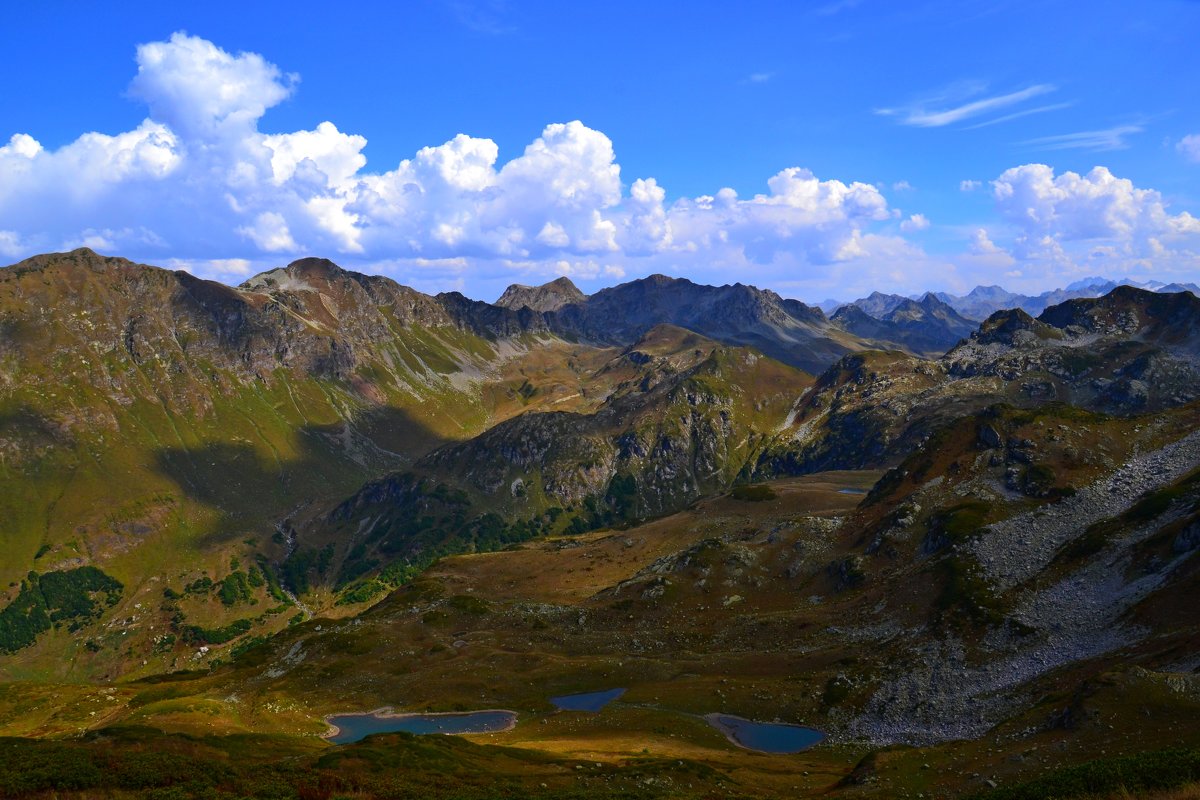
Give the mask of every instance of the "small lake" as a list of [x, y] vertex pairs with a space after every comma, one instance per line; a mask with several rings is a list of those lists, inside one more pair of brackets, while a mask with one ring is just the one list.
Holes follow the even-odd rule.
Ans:
[[574, 711], [598, 712], [609, 703], [619, 698], [626, 692], [625, 688], [555, 697], [550, 698], [550, 702], [554, 704], [559, 710]]
[[509, 730], [515, 725], [517, 716], [515, 712], [502, 710], [489, 710], [463, 713], [395, 714], [375, 712], [360, 714], [342, 714], [327, 716], [326, 721], [337, 729], [336, 733], [328, 736], [328, 740], [336, 744], [344, 744], [358, 741], [372, 734], [402, 732], [420, 735], [435, 734], [471, 734], [499, 732]]
[[711, 725], [724, 733], [731, 741], [744, 748], [761, 752], [779, 754], [791, 754], [803, 751], [815, 745], [825, 738], [824, 734], [814, 729], [792, 724], [757, 722], [730, 715], [720, 714], [710, 714], [705, 716], [705, 720]]
[[838, 490], [838, 493], [844, 494], [855, 495], [866, 495], [868, 491], [863, 489], [849, 488], [843, 488]]

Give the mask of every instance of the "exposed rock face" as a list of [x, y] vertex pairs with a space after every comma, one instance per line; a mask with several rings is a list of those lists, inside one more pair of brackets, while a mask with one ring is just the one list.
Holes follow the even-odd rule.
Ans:
[[584, 302], [588, 297], [573, 284], [568, 277], [563, 276], [540, 286], [534, 287], [518, 284], [509, 286], [494, 305], [515, 310], [525, 308], [538, 312], [556, 311], [566, 305]]

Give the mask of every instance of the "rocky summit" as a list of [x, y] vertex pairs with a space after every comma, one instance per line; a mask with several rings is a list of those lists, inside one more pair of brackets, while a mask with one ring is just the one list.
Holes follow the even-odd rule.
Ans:
[[[0, 579], [0, 796], [82, 797], [1065, 797], [1172, 788], [1200, 778], [1200, 394], [1200, 301], [1188, 287], [1086, 282], [1035, 302], [990, 286], [962, 297], [873, 295], [825, 312], [744, 283], [712, 287], [657, 274], [584, 295], [567, 277], [536, 287], [511, 285], [494, 304], [447, 292], [435, 296], [308, 257], [231, 286], [83, 250], [38, 256], [0, 269]], [[555, 700], [600, 692], [613, 701], [594, 712], [556, 710]], [[413, 737], [443, 725], [451, 712], [461, 736]], [[327, 716], [356, 721], [331, 744]], [[491, 727], [473, 729], [471, 711], [488, 712]]]

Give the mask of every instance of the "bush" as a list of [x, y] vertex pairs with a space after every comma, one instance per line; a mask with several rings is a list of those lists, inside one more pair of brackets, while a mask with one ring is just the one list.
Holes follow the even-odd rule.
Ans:
[[219, 583], [218, 595], [225, 606], [232, 606], [239, 602], [245, 602], [251, 599], [251, 592], [248, 577], [244, 572], [236, 570]]

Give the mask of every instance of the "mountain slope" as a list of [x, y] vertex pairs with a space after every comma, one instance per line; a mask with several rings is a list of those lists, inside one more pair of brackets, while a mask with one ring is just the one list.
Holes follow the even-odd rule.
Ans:
[[[385, 565], [394, 560], [423, 565], [440, 553], [490, 549], [509, 542], [563, 530], [579, 532], [608, 524], [661, 515], [684, 507], [703, 495], [725, 490], [747, 471], [774, 437], [795, 395], [811, 382], [811, 377], [748, 350], [728, 348], [678, 328], [658, 326], [601, 370], [626, 376], [594, 413], [530, 412], [501, 423], [470, 440], [437, 449], [415, 463], [410, 471], [373, 482], [324, 516], [303, 526], [305, 545], [313, 550], [333, 544], [341, 586], [384, 566], [383, 583], [392, 580]], [[351, 585], [343, 596], [350, 599], [383, 588], [377, 582], [371, 589]]]
[[[7, 519], [0, 534], [7, 555], [0, 567], [9, 600], [17, 600], [25, 573], [63, 574], [82, 566], [97, 567], [124, 585], [120, 600], [86, 627], [95, 634], [87, 650], [82, 635], [69, 644], [54, 630], [19, 655], [20, 670], [122, 671], [126, 649], [169, 661], [179, 656], [162, 636], [181, 643], [185, 625], [213, 630], [251, 618], [253, 627], [278, 628], [292, 612], [263, 615], [260, 608], [290, 605], [270, 576], [294, 546], [274, 530], [279, 518], [323, 498], [345, 496], [367, 480], [409, 463], [441, 442], [470, 436], [510, 415], [546, 404], [572, 408], [599, 402], [568, 363], [588, 364], [596, 351], [563, 342], [546, 333], [537, 316], [450, 296], [431, 298], [383, 278], [347, 273], [326, 260], [305, 259], [254, 278], [237, 288], [82, 250], [36, 257], [0, 271], [0, 513]], [[236, 581], [226, 603], [216, 594], [225, 579]], [[125, 630], [111, 628], [112, 618], [136, 618]], [[181, 596], [160, 608], [166, 588]], [[183, 594], [193, 583], [210, 588]], [[116, 649], [114, 635], [130, 645]]]

